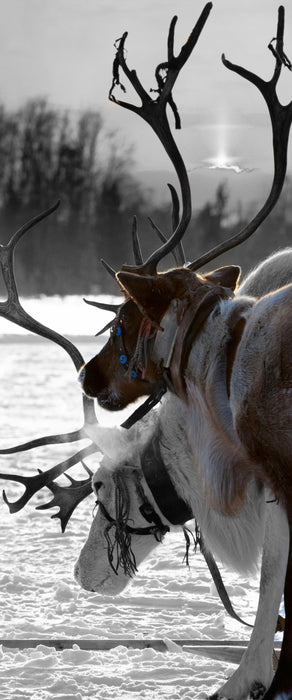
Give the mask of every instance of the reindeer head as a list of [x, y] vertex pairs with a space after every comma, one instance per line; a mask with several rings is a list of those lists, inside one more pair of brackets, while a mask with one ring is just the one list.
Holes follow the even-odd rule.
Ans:
[[93, 479], [93, 487], [97, 500], [98, 510], [94, 517], [87, 540], [82, 549], [75, 567], [75, 577], [82, 588], [91, 591], [116, 595], [122, 592], [138, 569], [139, 565], [158, 544], [169, 527], [160, 530], [154, 525], [148, 525], [142, 513], [145, 506], [151, 509], [149, 502], [145, 500], [145, 496], [140, 483], [141, 471], [136, 467], [127, 464], [127, 460], [120, 466], [104, 457], [101, 467], [97, 471]]
[[100, 405], [104, 408], [111, 410], [121, 410], [139, 396], [151, 394], [156, 380], [156, 368], [150, 357], [149, 349], [153, 339], [155, 330], [153, 324], [144, 322], [144, 318], [134, 301], [128, 299], [120, 308], [111, 327], [110, 338], [98, 355], [94, 357], [81, 369], [79, 377], [84, 393], [90, 397], [97, 397]]
[[197, 275], [187, 268], [180, 268], [156, 275], [140, 275], [122, 270], [117, 275], [118, 282], [130, 298], [122, 305], [112, 325], [110, 338], [99, 354], [82, 367], [79, 377], [86, 396], [97, 397], [100, 406], [110, 410], [119, 410], [143, 395], [152, 393], [161, 379], [164, 367], [160, 360], [153, 357], [153, 347], [157, 333], [161, 328], [160, 324], [173, 300], [182, 302], [181, 309], [185, 308], [202, 294], [205, 288], [222, 287], [234, 291], [240, 272], [239, 266], [227, 266], [203, 275]]

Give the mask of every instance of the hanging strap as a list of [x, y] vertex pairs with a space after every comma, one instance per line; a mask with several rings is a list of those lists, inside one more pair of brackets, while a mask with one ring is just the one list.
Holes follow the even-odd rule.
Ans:
[[120, 427], [127, 429], [131, 428], [134, 424], [146, 415], [153, 407], [159, 403], [162, 397], [167, 391], [167, 387], [164, 381], [160, 381], [162, 382], [157, 383], [155, 390], [145, 401], [142, 405], [141, 405], [122, 423]]
[[200, 549], [204, 557], [208, 567], [213, 579], [216, 589], [221, 600], [228, 614], [242, 624], [252, 628], [254, 626], [248, 623], [241, 618], [235, 611], [230, 600], [228, 593], [226, 589], [221, 575], [215, 560], [211, 552], [206, 548], [202, 534], [200, 536]]

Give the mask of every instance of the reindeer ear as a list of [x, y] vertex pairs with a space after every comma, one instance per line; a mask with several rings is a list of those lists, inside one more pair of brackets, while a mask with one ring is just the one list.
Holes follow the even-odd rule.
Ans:
[[144, 276], [129, 272], [120, 271], [116, 275], [117, 280], [122, 287], [137, 305], [142, 314], [148, 316], [154, 321], [159, 322], [167, 309], [174, 294], [173, 285], [170, 279], [162, 275], [153, 277], [151, 276]]
[[208, 281], [217, 285], [220, 285], [224, 287], [229, 288], [234, 291], [237, 285], [238, 280], [241, 273], [241, 268], [236, 265], [231, 265], [229, 266], [225, 266], [217, 269], [208, 273], [204, 274], [204, 278]]

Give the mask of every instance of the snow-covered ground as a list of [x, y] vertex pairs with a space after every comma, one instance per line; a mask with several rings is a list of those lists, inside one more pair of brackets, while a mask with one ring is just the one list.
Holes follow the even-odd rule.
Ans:
[[[144, 564], [123, 594], [115, 597], [82, 591], [73, 578], [73, 566], [91, 523], [94, 498], [90, 497], [75, 512], [64, 535], [60, 533], [59, 520], [49, 518], [51, 511], [36, 511], [34, 506], [50, 500], [50, 492], [45, 488], [18, 514], [10, 515], [6, 505], [0, 503], [0, 597], [1, 639], [38, 639], [40, 644], [35, 648], [10, 649], [3, 645], [0, 654], [0, 698], [7, 700], [163, 700], [194, 700], [206, 697], [222, 684], [236, 666], [185, 651], [171, 640], [190, 640], [249, 639], [250, 631], [227, 616], [216, 594], [204, 561], [199, 553], [192, 555], [190, 571], [183, 565], [184, 541], [181, 534], [168, 535]], [[62, 432], [80, 427], [82, 419], [80, 393], [73, 365], [63, 350], [47, 342], [35, 342], [0, 335], [0, 372], [1, 390], [0, 413], [0, 445], [5, 447], [45, 433]], [[0, 472], [30, 474], [40, 468], [45, 470], [73, 452], [73, 446], [48, 446], [20, 455], [0, 456]], [[256, 610], [258, 579], [243, 578], [220, 567], [236, 610], [245, 619], [252, 622]], [[128, 649], [123, 640], [136, 638], [162, 639], [167, 642], [168, 652], [161, 652], [151, 649]], [[94, 333], [107, 319], [92, 312], [81, 331], [75, 304], [71, 301], [76, 333]], [[78, 643], [83, 640], [120, 639], [120, 645], [108, 651], [81, 650]], [[74, 648], [56, 651], [42, 640], [61, 638], [76, 639]], [[88, 339], [77, 344], [86, 359], [94, 354], [100, 339]], [[23, 489], [18, 484], [1, 482], [12, 501]], [[72, 333], [72, 323], [62, 301], [54, 300], [63, 310], [63, 330]], [[43, 319], [45, 323], [47, 302], [42, 300]], [[117, 421], [118, 417], [106, 415], [106, 422]], [[87, 463], [95, 469], [97, 463], [92, 457]], [[7, 327], [0, 323], [0, 333], [7, 332]], [[58, 328], [57, 318], [50, 324]]]

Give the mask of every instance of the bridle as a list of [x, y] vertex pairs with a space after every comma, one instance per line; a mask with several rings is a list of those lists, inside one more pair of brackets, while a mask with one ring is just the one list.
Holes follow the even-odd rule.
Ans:
[[[153, 535], [158, 542], [161, 542], [164, 535], [170, 530], [169, 526], [163, 524], [159, 515], [155, 511], [153, 507], [147, 499], [140, 483], [136, 480], [136, 485], [138, 488], [139, 492], [143, 497], [143, 501], [139, 509], [140, 513], [148, 523], [154, 523], [146, 527], [133, 527], [127, 524], [125, 526], [125, 530], [128, 534], [147, 535]], [[96, 503], [99, 507], [103, 515], [110, 524], [117, 524], [117, 519], [111, 516], [101, 500], [97, 497]]]
[[138, 372], [135, 368], [130, 370], [128, 355], [124, 344], [122, 328], [123, 322], [121, 318], [115, 327], [115, 333], [114, 335], [116, 350], [119, 357], [119, 361], [123, 368], [125, 372], [130, 372], [130, 376], [134, 379], [138, 377]]
[[[167, 387], [163, 373], [158, 381], [153, 385], [153, 389], [151, 393], [147, 398], [121, 425], [122, 428], [128, 429], [147, 414], [153, 407], [159, 403], [162, 397], [167, 392]], [[125, 371], [133, 380], [143, 373], [141, 368], [132, 366], [132, 360], [126, 350], [123, 337], [123, 321], [121, 318], [113, 329], [115, 348], [119, 358], [119, 361]], [[149, 338], [145, 340], [145, 344], [151, 340], [154, 338]], [[147, 384], [152, 384], [149, 380]], [[143, 378], [142, 376], [138, 378], [144, 379]]]
[[[232, 290], [221, 286], [205, 285], [191, 293], [188, 299], [177, 300], [177, 305], [176, 322], [173, 334], [173, 339], [167, 358], [157, 359], [157, 366], [159, 370], [159, 378], [153, 387], [151, 394], [139, 408], [135, 410], [125, 422], [120, 425], [127, 430], [149, 412], [161, 399], [168, 389], [176, 393], [181, 397], [185, 395], [185, 384], [184, 375], [191, 350], [194, 341], [212, 312], [217, 308], [220, 301], [234, 297]], [[116, 327], [117, 335], [119, 340], [117, 348], [119, 353], [120, 361], [126, 371], [128, 371], [130, 362], [126, 353], [123, 340], [122, 321]], [[135, 370], [135, 376], [138, 376]]]
[[[141, 502], [139, 510], [143, 517], [150, 525], [143, 527], [138, 527], [129, 525], [129, 497], [128, 490], [122, 475], [121, 470], [117, 470], [113, 476], [115, 483], [115, 494], [116, 510], [115, 517], [111, 516], [99, 497], [95, 502], [99, 507], [102, 514], [108, 523], [104, 531], [105, 538], [107, 543], [109, 563], [115, 574], [118, 575], [118, 570], [121, 566], [126, 575], [132, 576], [137, 570], [135, 556], [131, 547], [131, 535], [147, 536], [153, 535], [157, 542], [162, 542], [164, 536], [170, 529], [168, 525], [163, 524], [161, 518], [150, 503], [145, 494], [138, 474], [134, 472], [134, 477], [136, 489]], [[114, 527], [114, 535], [111, 540], [111, 532]]]

